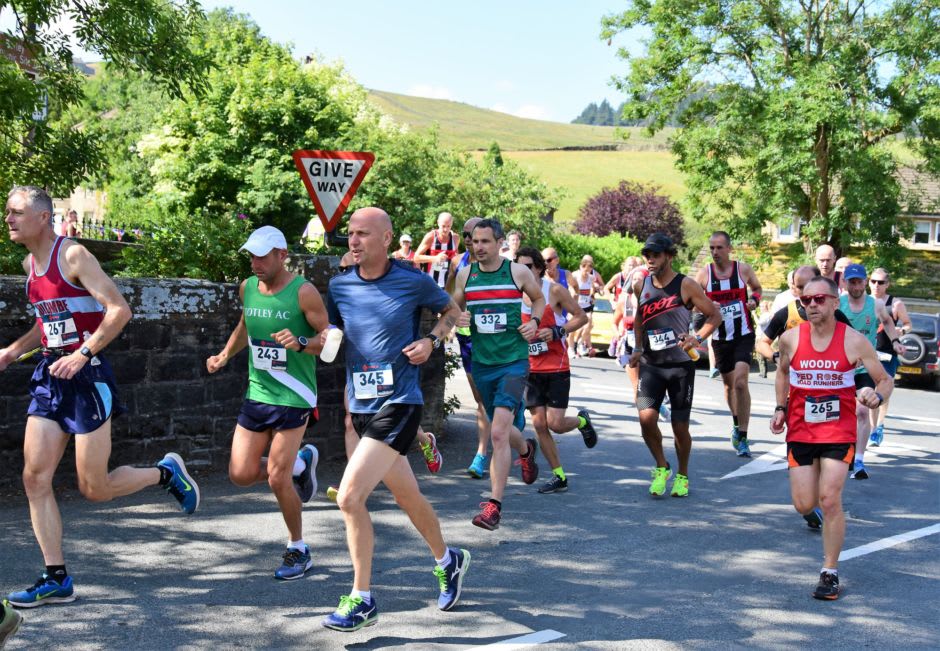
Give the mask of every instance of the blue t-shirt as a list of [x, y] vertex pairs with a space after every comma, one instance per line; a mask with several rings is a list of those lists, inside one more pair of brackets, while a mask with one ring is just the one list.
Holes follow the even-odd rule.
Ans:
[[409, 362], [402, 349], [419, 338], [421, 310], [426, 307], [436, 313], [443, 311], [450, 302], [450, 296], [428, 275], [408, 264], [393, 259], [386, 274], [374, 280], [360, 278], [358, 265], [351, 267], [346, 273], [333, 277], [329, 284], [327, 307], [330, 323], [344, 330], [347, 388], [351, 413], [376, 413], [385, 403], [424, 404], [419, 379], [419, 367]]

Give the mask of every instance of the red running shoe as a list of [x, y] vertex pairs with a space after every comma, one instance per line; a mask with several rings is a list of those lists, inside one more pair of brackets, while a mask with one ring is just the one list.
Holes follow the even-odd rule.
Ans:
[[528, 448], [528, 454], [525, 456], [520, 456], [514, 463], [521, 466], [521, 476], [525, 484], [532, 484], [537, 480], [539, 472], [538, 466], [536, 462], [536, 458], [537, 444], [535, 439], [530, 438], [526, 440]]
[[493, 503], [488, 501], [480, 503], [481, 512], [473, 518], [472, 523], [474, 525], [491, 531], [497, 529], [499, 525], [501, 515], [499, 507]]
[[423, 454], [428, 470], [432, 473], [438, 473], [442, 465], [442, 456], [436, 444], [436, 438], [433, 433], [427, 432], [430, 442], [427, 444], [418, 444]]

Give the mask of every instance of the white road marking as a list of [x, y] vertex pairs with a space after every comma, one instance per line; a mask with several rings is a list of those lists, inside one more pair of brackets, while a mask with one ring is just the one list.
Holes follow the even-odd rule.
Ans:
[[839, 560], [844, 561], [904, 543], [913, 540], [935, 534], [940, 533], [940, 524], [935, 524], [930, 526], [886, 538], [844, 551], [840, 555]]
[[785, 469], [787, 468], [787, 462], [786, 458], [787, 450], [787, 445], [784, 443], [757, 458], [720, 478], [725, 479]]
[[512, 651], [562, 638], [565, 634], [549, 629], [533, 633], [483, 646], [471, 647], [471, 651], [481, 651], [485, 650], [494, 651]]

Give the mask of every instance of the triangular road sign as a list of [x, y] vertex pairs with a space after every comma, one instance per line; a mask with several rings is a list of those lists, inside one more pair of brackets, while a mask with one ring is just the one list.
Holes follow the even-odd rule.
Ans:
[[370, 152], [326, 151], [316, 150], [297, 150], [291, 155], [300, 173], [304, 184], [313, 202], [326, 231], [333, 231], [347, 209], [350, 202], [366, 174], [374, 162], [375, 156]]

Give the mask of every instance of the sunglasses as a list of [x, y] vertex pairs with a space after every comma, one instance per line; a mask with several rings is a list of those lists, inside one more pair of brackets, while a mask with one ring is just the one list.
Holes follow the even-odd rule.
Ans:
[[471, 233], [469, 232], [463, 232], [462, 234], [463, 238], [467, 238], [471, 237]]
[[837, 298], [833, 295], [827, 294], [819, 294], [811, 296], [801, 296], [799, 299], [803, 306], [808, 306], [812, 303], [815, 303], [817, 305], [823, 305], [826, 301], [827, 298]]
[[881, 280], [871, 279], [870, 282], [871, 284], [882, 285], [887, 284], [888, 280]]
[[552, 256], [554, 257], [545, 258], [546, 263], [547, 262], [551, 262], [559, 259], [559, 257], [557, 256]]

